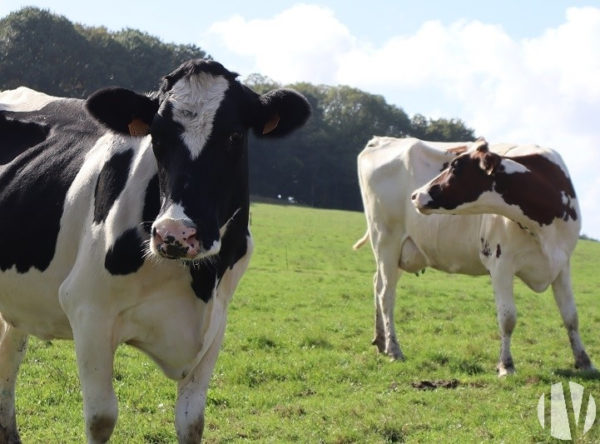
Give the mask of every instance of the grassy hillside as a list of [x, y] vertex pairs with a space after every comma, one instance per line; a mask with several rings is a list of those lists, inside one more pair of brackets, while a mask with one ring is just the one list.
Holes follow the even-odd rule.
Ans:
[[[358, 213], [255, 204], [251, 209], [256, 252], [230, 308], [224, 347], [219, 357], [208, 396], [205, 443], [249, 441], [331, 443], [370, 442], [552, 442], [548, 431], [539, 426], [536, 408], [540, 396], [545, 392], [547, 408], [551, 383], [572, 381], [582, 384], [600, 403], [600, 380], [573, 372], [569, 342], [551, 293], [535, 294], [518, 282], [515, 293], [519, 317], [512, 348], [517, 370], [516, 376], [500, 380], [494, 375], [499, 346], [494, 303], [489, 279], [442, 274], [431, 270], [418, 277], [406, 273], [399, 282], [396, 309], [397, 333], [407, 360], [391, 363], [370, 345], [373, 327], [372, 277], [374, 264], [369, 246], [355, 253], [350, 245], [365, 232], [364, 217]], [[32, 340], [21, 374], [17, 394], [18, 421], [24, 442], [84, 442], [80, 392], [71, 342]], [[156, 443], [176, 442], [173, 423], [175, 388], [146, 357], [126, 345], [118, 350], [115, 369], [115, 385], [120, 403], [120, 416], [112, 443]], [[573, 259], [574, 283], [579, 311], [582, 338], [593, 361], [600, 366], [600, 342], [599, 277], [600, 243], [580, 242]], [[424, 391], [414, 386], [423, 381], [443, 381], [450, 387]], [[578, 442], [600, 442], [599, 423]]]

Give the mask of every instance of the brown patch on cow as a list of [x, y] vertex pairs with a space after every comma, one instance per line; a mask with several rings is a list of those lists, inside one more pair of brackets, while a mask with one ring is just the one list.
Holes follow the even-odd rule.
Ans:
[[556, 219], [568, 220], [578, 220], [578, 214], [572, 202], [576, 197], [571, 180], [559, 165], [541, 154], [534, 154], [507, 158], [526, 167], [530, 172], [520, 172], [506, 173], [501, 163], [503, 158], [497, 154], [489, 151], [487, 144], [482, 142], [474, 151], [459, 156], [431, 182], [428, 190], [431, 200], [426, 207], [433, 209], [440, 208], [451, 210], [463, 204], [474, 202], [486, 191], [496, 191], [507, 204], [518, 206], [526, 217], [542, 226], [551, 224]]
[[421, 390], [434, 390], [438, 388], [453, 389], [459, 386], [459, 382], [457, 379], [453, 379], [449, 380], [424, 380], [416, 382], [411, 383], [412, 387]]
[[495, 175], [496, 181], [495, 189], [507, 204], [519, 206], [525, 216], [542, 225], [549, 225], [556, 219], [567, 221], [571, 219], [575, 221], [578, 217], [577, 213], [571, 202], [576, 196], [572, 183], [561, 167], [541, 154], [532, 154], [511, 158], [511, 159], [523, 165], [531, 171], [530, 173], [520, 173], [506, 174], [500, 171]]
[[475, 151], [471, 155], [472, 158], [479, 160], [479, 168], [483, 171], [488, 175], [493, 174], [501, 163], [502, 159], [498, 154], [490, 152], [487, 142], [481, 140]]
[[497, 244], [496, 251], [496, 258], [499, 258], [501, 255], [501, 248], [500, 244]]
[[483, 192], [492, 190], [493, 182], [493, 178], [485, 174], [479, 166], [480, 160], [474, 153], [462, 155], [453, 160], [447, 169], [442, 172], [438, 177], [431, 182], [429, 189], [429, 194], [432, 200], [427, 204], [428, 208], [442, 208], [450, 210], [455, 208], [462, 204], [470, 202], [476, 201]]

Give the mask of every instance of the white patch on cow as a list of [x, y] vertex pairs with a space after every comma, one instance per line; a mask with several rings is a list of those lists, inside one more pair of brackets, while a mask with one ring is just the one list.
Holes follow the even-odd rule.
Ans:
[[213, 241], [213, 243], [209, 249], [202, 251], [199, 255], [194, 258], [194, 260], [197, 260], [202, 259], [208, 256], [211, 256], [218, 253], [219, 252], [221, 247], [221, 243], [220, 239], [216, 239], [218, 240]]
[[12, 112], [27, 112], [39, 110], [49, 103], [59, 99], [59, 98], [52, 96], [22, 86], [12, 90], [0, 92], [0, 110]]
[[504, 158], [501, 162], [502, 167], [505, 174], [524, 173], [530, 173], [531, 171], [526, 167], [520, 163], [517, 162], [508, 158]]
[[196, 159], [200, 154], [212, 131], [215, 116], [229, 86], [229, 82], [223, 76], [216, 76], [206, 73], [202, 73], [186, 78], [182, 78], [174, 84], [170, 93], [170, 101], [173, 106], [173, 117], [175, 121], [182, 125], [185, 129], [183, 140], [190, 152], [192, 160]]
[[178, 203], [172, 203], [167, 209], [155, 223], [157, 224], [165, 220], [191, 220], [186, 214], [184, 209], [182, 205]]
[[485, 191], [474, 201], [462, 204], [451, 210], [439, 209], [438, 211], [434, 210], [431, 212], [445, 214], [449, 213], [462, 215], [473, 214], [501, 214], [506, 216], [507, 212], [514, 216], [518, 220], [522, 220], [524, 216], [521, 208], [517, 205], [509, 205], [503, 200], [501, 195], [494, 191]]

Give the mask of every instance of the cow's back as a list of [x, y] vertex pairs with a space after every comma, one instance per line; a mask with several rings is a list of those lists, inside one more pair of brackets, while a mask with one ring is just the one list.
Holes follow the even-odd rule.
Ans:
[[411, 202], [410, 196], [413, 191], [435, 177], [455, 156], [453, 150], [468, 146], [471, 142], [427, 142], [412, 138], [398, 139], [387, 137], [374, 137], [358, 157], [358, 173], [368, 226], [370, 231], [376, 230], [379, 234], [384, 233], [387, 242], [392, 238], [400, 250], [409, 238], [426, 260], [424, 265], [445, 271], [472, 274], [484, 274], [486, 270], [479, 260], [479, 231], [481, 227], [481, 216], [456, 216], [443, 215], [425, 216], [418, 213]]
[[[18, 320], [31, 319], [39, 336], [67, 337], [71, 334], [68, 323], [58, 303], [58, 288], [71, 270], [80, 246], [79, 242], [88, 210], [93, 203], [93, 185], [91, 176], [84, 185], [89, 193], [76, 197], [70, 193], [86, 159], [105, 131], [88, 116], [82, 100], [57, 98], [25, 88], [4, 92], [0, 94], [0, 217], [0, 310], [6, 319], [18, 325]], [[68, 207], [72, 208], [67, 219], [64, 211]], [[34, 313], [45, 314], [38, 318]]]
[[13, 268], [19, 273], [25, 273], [32, 269], [43, 271], [47, 269], [54, 256], [61, 218], [68, 190], [82, 166], [87, 152], [91, 149], [101, 133], [100, 127], [90, 119], [85, 111], [82, 100], [51, 98], [42, 94], [43, 107], [34, 111], [25, 103], [20, 112], [18, 104], [12, 103], [0, 113], [0, 140], [4, 141], [0, 151], [0, 270], [5, 271]]

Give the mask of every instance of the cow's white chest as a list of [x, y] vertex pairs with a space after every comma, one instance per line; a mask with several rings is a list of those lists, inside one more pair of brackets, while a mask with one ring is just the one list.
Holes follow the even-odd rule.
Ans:
[[[238, 284], [248, 265], [252, 252], [252, 242], [249, 236], [247, 253], [231, 268], [227, 270], [214, 290], [211, 298], [205, 303], [191, 291], [190, 282], [186, 280], [176, 280], [159, 289], [147, 288], [142, 302], [123, 311], [119, 317], [119, 324], [115, 334], [119, 342], [126, 342], [142, 350], [154, 359], [168, 377], [177, 380], [184, 378], [198, 363], [224, 327], [227, 307]], [[144, 272], [152, 273], [151, 263]]]

